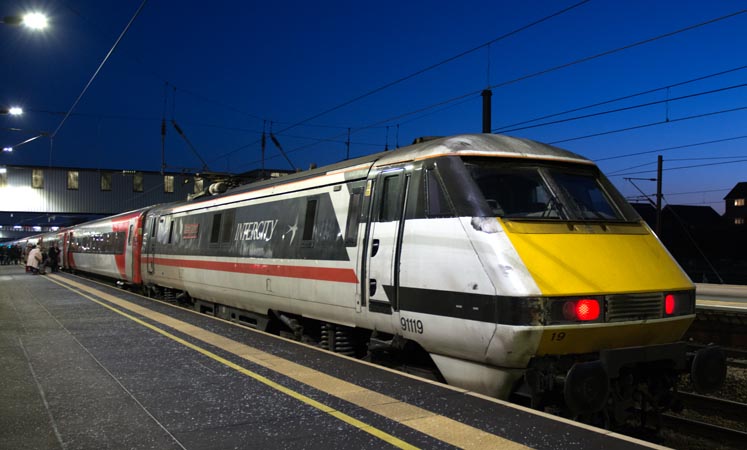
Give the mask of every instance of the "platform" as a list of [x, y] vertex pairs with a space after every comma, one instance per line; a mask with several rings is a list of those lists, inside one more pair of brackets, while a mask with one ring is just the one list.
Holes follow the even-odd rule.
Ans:
[[626, 449], [656, 447], [643, 442], [369, 364], [135, 295], [129, 292], [65, 274], [27, 275], [21, 266], [0, 266], [0, 449], [80, 449], [129, 448], [148, 449], [299, 448], [316, 449], [451, 448]]

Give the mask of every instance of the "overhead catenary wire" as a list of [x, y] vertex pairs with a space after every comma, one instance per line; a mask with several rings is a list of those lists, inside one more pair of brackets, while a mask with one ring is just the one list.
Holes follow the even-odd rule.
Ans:
[[[240, 109], [221, 100], [214, 99], [192, 90], [181, 87], [177, 87], [164, 76], [158, 73], [136, 55], [128, 54], [126, 51], [124, 54], [145, 68], [148, 75], [157, 80], [171, 85], [183, 92], [207, 102], [212, 103], [246, 116], [262, 120], [262, 118], [257, 115]], [[60, 1], [64, 6], [74, 14], [84, 21], [102, 36], [106, 36], [107, 33], [95, 23], [89, 20], [76, 9], [70, 6], [67, 1]]]
[[735, 12], [712, 19], [692, 25], [670, 32], [636, 42], [620, 47], [576, 60], [517, 78], [490, 86], [489, 89], [493, 89], [502, 87], [562, 69], [603, 57], [626, 50], [689, 31], [746, 13], [747, 9], [743, 9]]
[[330, 108], [299, 121], [279, 131], [278, 134], [330, 113], [393, 86], [410, 79], [448, 63], [495, 43], [526, 30], [541, 23], [570, 11], [587, 3], [592, 0], [584, 0], [570, 6], [506, 33], [489, 41], [450, 57], [400, 78], [380, 86]]
[[[688, 169], [706, 167], [720, 165], [732, 164], [741, 163], [747, 162], [747, 158], [736, 160], [712, 163], [683, 166], [671, 167], [667, 167], [662, 170], [665, 171], [670, 171]], [[644, 171], [632, 172], [614, 175], [622, 177], [632, 175], [637, 175], [656, 172], [656, 170], [650, 170]]]
[[747, 86], [747, 83], [743, 83], [724, 87], [681, 96], [673, 98], [668, 98], [614, 109], [567, 118], [520, 127], [504, 130], [502, 132], [508, 133], [516, 131], [541, 127], [563, 123], [627, 111], [663, 104], [667, 104], [667, 112], [665, 122], [669, 122], [669, 112], [668, 108], [670, 103], [678, 101], [722, 92], [735, 89], [739, 89]]
[[542, 120], [560, 116], [617, 102], [657, 92], [663, 90], [681, 86], [746, 69], [747, 65], [743, 65], [738, 67], [702, 76], [676, 83], [670, 84], [656, 88], [646, 90], [623, 96], [590, 104], [555, 113], [545, 115], [495, 128], [492, 132], [503, 132], [508, 129]]
[[[304, 125], [313, 120], [328, 114], [372, 95], [448, 63], [497, 42], [519, 33], [550, 19], [561, 15], [587, 3], [592, 0], [583, 0], [568, 7], [506, 33], [489, 41], [438, 62], [405, 76], [368, 91], [351, 99], [301, 120], [290, 124], [276, 133], [280, 134], [299, 126]], [[219, 155], [215, 159], [223, 158], [257, 144], [258, 142], [254, 141]], [[354, 128], [353, 132], [363, 129], [368, 129], [373, 128], [383, 123], [389, 122], [392, 120], [387, 120], [361, 128]], [[440, 102], [430, 107], [416, 111], [417, 113], [445, 104]], [[344, 132], [334, 136], [333, 139], [345, 134]], [[464, 96], [460, 96], [457, 100], [461, 99], [472, 94], [468, 94]], [[287, 152], [290, 153], [302, 149], [298, 148]]]
[[[515, 78], [489, 86], [488, 89], [495, 89], [503, 87], [569, 67], [640, 46], [715, 23], [738, 16], [747, 12], [743, 9], [735, 12], [659, 35], [599, 53], [585, 57]], [[423, 107], [416, 110], [396, 115], [387, 119], [377, 121], [372, 125], [377, 125], [390, 122], [434, 108], [458, 101], [470, 96], [478, 96], [483, 90], [476, 90]], [[357, 128], [357, 130], [370, 128], [370, 125]]]
[[743, 139], [747, 138], [747, 135], [738, 136], [720, 139], [707, 141], [664, 148], [639, 152], [631, 153], [596, 159], [595, 162], [605, 161], [642, 155], [667, 151], [687, 148], [711, 144]]
[[[691, 161], [714, 160], [719, 160], [728, 159], [732, 160], [739, 159], [747, 159], [747, 156], [740, 155], [738, 156], [710, 157], [696, 158], [671, 158], [667, 159], [668, 162], [677, 161]], [[607, 172], [607, 176], [613, 176], [621, 173], [625, 173], [631, 170], [639, 168], [653, 165], [657, 164], [655, 161], [648, 162], [623, 169], [619, 169], [615, 171]]]
[[[54, 139], [61, 129], [70, 115], [83, 97], [99, 73], [127, 32], [146, 4], [148, 0], [143, 0], [133, 16], [118, 37], [85, 86], [63, 118], [58, 126], [51, 135], [50, 138]], [[50, 166], [51, 164], [51, 155], [50, 157]]]
[[619, 129], [606, 131], [592, 134], [548, 142], [548, 144], [555, 144], [579, 140], [602, 136], [645, 128], [664, 124], [668, 124], [678, 122], [700, 118], [739, 111], [747, 110], [747, 106], [741, 107], [727, 109], [683, 117], [677, 119], [663, 120]]
[[[740, 14], [745, 11], [740, 11], [727, 16], [722, 17], [725, 18], [730, 17], [736, 15], [736, 14]], [[694, 27], [700, 26], [698, 25], [694, 25], [696, 26], [688, 27], [688, 29], [692, 29]], [[719, 19], [715, 19], [712, 21], [705, 22], [707, 23], [711, 23], [714, 21], [718, 20]], [[585, 3], [583, 2], [580, 3], [575, 5], [576, 6]], [[295, 149], [293, 150], [289, 150], [288, 153], [295, 151]], [[674, 33], [672, 33], [667, 34], [670, 35]], [[371, 126], [367, 127], [365, 128], [371, 128], [369, 127]], [[444, 103], [439, 103], [442, 104]], [[701, 23], [700, 25], [702, 25]], [[484, 43], [483, 45], [485, 45]], [[358, 130], [357, 128], [356, 130]]]

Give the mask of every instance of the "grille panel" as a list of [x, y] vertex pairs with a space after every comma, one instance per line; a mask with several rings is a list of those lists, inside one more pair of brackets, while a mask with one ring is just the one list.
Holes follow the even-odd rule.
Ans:
[[663, 302], [664, 297], [662, 293], [644, 293], [642, 294], [628, 294], [612, 295], [606, 296], [606, 322], [615, 322], [653, 319], [662, 318]]

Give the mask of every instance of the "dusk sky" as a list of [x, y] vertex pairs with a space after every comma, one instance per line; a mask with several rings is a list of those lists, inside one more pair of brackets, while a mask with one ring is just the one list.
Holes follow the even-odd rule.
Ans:
[[[49, 27], [42, 32], [0, 24], [0, 110], [19, 105], [26, 112], [21, 116], [0, 115], [0, 147], [16, 146], [12, 153], [0, 152], [0, 164], [158, 171], [162, 165], [161, 121], [166, 118], [165, 162], [168, 171], [202, 170], [202, 157], [210, 170], [238, 173], [261, 167], [260, 136], [271, 129], [297, 168], [334, 163], [344, 159], [349, 128], [351, 158], [410, 144], [415, 137], [481, 132], [481, 90], [492, 87], [492, 131], [554, 144], [593, 159], [628, 198], [641, 195], [625, 177], [655, 178], [657, 154], [664, 156], [664, 194], [667, 203], [708, 205], [723, 213], [723, 198], [735, 183], [747, 180], [747, 16], [744, 1], [593, 0], [393, 1], [233, 1], [149, 0], [135, 18], [143, 0], [6, 0], [1, 3], [0, 17], [38, 9], [50, 17]], [[291, 167], [268, 139], [266, 167], [287, 169]], [[131, 20], [132, 24], [69, 116], [65, 117]], [[655, 193], [655, 182], [635, 180], [645, 194]], [[195, 154], [170, 123], [175, 120], [199, 155]], [[25, 145], [16, 144], [41, 135]]]

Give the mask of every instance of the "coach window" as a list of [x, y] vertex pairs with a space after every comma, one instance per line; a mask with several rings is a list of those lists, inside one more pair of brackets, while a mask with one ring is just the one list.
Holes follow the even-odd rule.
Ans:
[[133, 191], [136, 192], [143, 192], [144, 190], [143, 178], [143, 174], [140, 172], [135, 172], [133, 175]]
[[7, 185], [7, 168], [5, 167], [0, 167], [0, 187], [6, 187]]
[[133, 231], [134, 227], [132, 224], [129, 226], [128, 239], [128, 243], [131, 247], [133, 243]]
[[345, 246], [357, 246], [357, 241], [361, 207], [363, 195], [363, 187], [358, 187], [351, 190], [348, 208], [348, 214], [345, 235]]
[[42, 169], [32, 169], [32, 188], [41, 189], [44, 187], [44, 174]]
[[316, 215], [317, 203], [317, 199], [309, 199], [307, 203], [304, 223], [304, 227], [302, 241], [301, 247], [313, 247], [313, 242], [315, 221]]
[[174, 176], [172, 175], [164, 175], [164, 192], [167, 193], [173, 193], [174, 191]]
[[79, 188], [79, 171], [76, 171], [71, 170], [67, 171], [67, 189], [70, 190], [78, 190]]
[[222, 214], [218, 213], [213, 216], [212, 226], [211, 230], [210, 243], [218, 243], [220, 239], [221, 223], [222, 218]]
[[156, 240], [161, 244], [166, 244], [170, 243], [171, 223], [171, 216], [162, 216], [159, 221], [156, 233], [157, 233]]
[[112, 174], [110, 173], [101, 173], [100, 181], [100, 185], [101, 191], [111, 191], [112, 189]]

